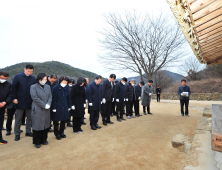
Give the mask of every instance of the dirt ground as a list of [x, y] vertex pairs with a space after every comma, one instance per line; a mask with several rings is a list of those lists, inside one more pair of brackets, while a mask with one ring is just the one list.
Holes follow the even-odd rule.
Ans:
[[[171, 144], [171, 140], [175, 134], [180, 133], [189, 136], [193, 136], [201, 118], [203, 111], [190, 107], [190, 117], [181, 117], [179, 108], [178, 101], [171, 100], [171, 101], [165, 100], [159, 103], [155, 101], [151, 101], [151, 111], [154, 115], [144, 115], [138, 118], [127, 120], [123, 122], [117, 122], [116, 117], [112, 117], [111, 119], [114, 123], [104, 127], [100, 117], [99, 124], [103, 128], [95, 131], [90, 129], [89, 122], [89, 115], [86, 113], [86, 120], [87, 125], [83, 126], [84, 134], [74, 134], [72, 128], [68, 127], [65, 131], [67, 138], [60, 140], [61, 141], [56, 140], [53, 133], [49, 133], [48, 140], [49, 144], [38, 149], [35, 148], [30, 137], [25, 137], [25, 126], [20, 127], [24, 131], [21, 135], [21, 138], [19, 142], [14, 141], [14, 133], [10, 136], [6, 136], [3, 130], [3, 138], [9, 142], [5, 145], [0, 145], [0, 170], [17, 169], [29, 170], [36, 169], [40, 170], [49, 169], [57, 170], [61, 169], [76, 170], [124, 170], [182, 170], [185, 165], [186, 154], [180, 152], [176, 149], [172, 148]], [[190, 105], [201, 107], [215, 103], [217, 104], [222, 102], [206, 101], [191, 101]], [[140, 106], [141, 115], [142, 113], [142, 107]]]

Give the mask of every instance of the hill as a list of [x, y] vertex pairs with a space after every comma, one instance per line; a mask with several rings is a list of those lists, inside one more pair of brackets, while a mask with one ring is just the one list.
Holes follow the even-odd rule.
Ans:
[[7, 71], [9, 74], [9, 81], [11, 81], [14, 76], [19, 73], [23, 72], [24, 68], [27, 64], [30, 64], [34, 66], [34, 70], [33, 75], [35, 76], [39, 73], [43, 72], [47, 74], [48, 75], [52, 74], [56, 74], [59, 77], [63, 75], [67, 76], [70, 78], [74, 78], [76, 81], [78, 77], [88, 77], [90, 80], [90, 82], [94, 80], [97, 74], [87, 71], [73, 67], [67, 64], [55, 61], [49, 61], [47, 62], [40, 63], [36, 62], [24, 62], [20, 63], [10, 66], [0, 69], [0, 71]]

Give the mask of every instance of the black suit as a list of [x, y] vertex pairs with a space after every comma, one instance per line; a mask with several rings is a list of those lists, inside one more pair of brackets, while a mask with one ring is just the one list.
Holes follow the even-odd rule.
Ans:
[[[156, 88], [157, 99], [157, 103], [159, 101], [160, 103], [160, 100], [161, 88]], [[159, 94], [158, 95], [158, 93], [159, 93]]]
[[139, 97], [141, 97], [141, 87], [138, 85], [137, 84], [134, 88], [134, 96], [135, 96], [134, 100], [134, 104], [135, 114], [136, 116], [139, 115]]
[[105, 97], [106, 103], [104, 104], [103, 102], [102, 109], [102, 121], [105, 122], [110, 122], [110, 114], [112, 106], [113, 95], [114, 91], [114, 86], [113, 81], [111, 84], [108, 79], [104, 81], [103, 80], [102, 91], [102, 101]]

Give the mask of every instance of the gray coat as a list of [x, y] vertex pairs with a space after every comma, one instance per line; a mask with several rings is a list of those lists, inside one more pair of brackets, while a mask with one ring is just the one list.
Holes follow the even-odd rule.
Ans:
[[151, 96], [149, 96], [149, 93], [152, 93], [153, 95], [153, 86], [150, 86], [147, 84], [143, 86], [143, 90], [141, 91], [143, 91], [142, 96], [142, 105], [146, 107], [149, 107], [150, 105], [151, 100]]
[[39, 84], [35, 83], [37, 84], [32, 85], [30, 89], [30, 93], [33, 101], [32, 104], [31, 119], [32, 117], [32, 129], [37, 131], [44, 130], [50, 127], [50, 109], [45, 109], [46, 104], [48, 104], [51, 106], [52, 99], [52, 95], [50, 86], [46, 84], [44, 86], [44, 90]]

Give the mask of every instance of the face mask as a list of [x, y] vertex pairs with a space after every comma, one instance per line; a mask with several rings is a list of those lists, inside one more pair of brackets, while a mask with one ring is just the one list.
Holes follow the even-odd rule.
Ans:
[[73, 86], [69, 84], [69, 87], [71, 87]]
[[3, 83], [7, 81], [3, 79], [0, 79], [0, 83]]
[[125, 85], [125, 82], [122, 82], [123, 85]]
[[40, 81], [38, 82], [42, 85], [45, 85], [46, 81]]
[[135, 86], [133, 83], [132, 86]]
[[63, 87], [64, 87], [68, 84], [61, 84], [63, 83], [59, 84]]

